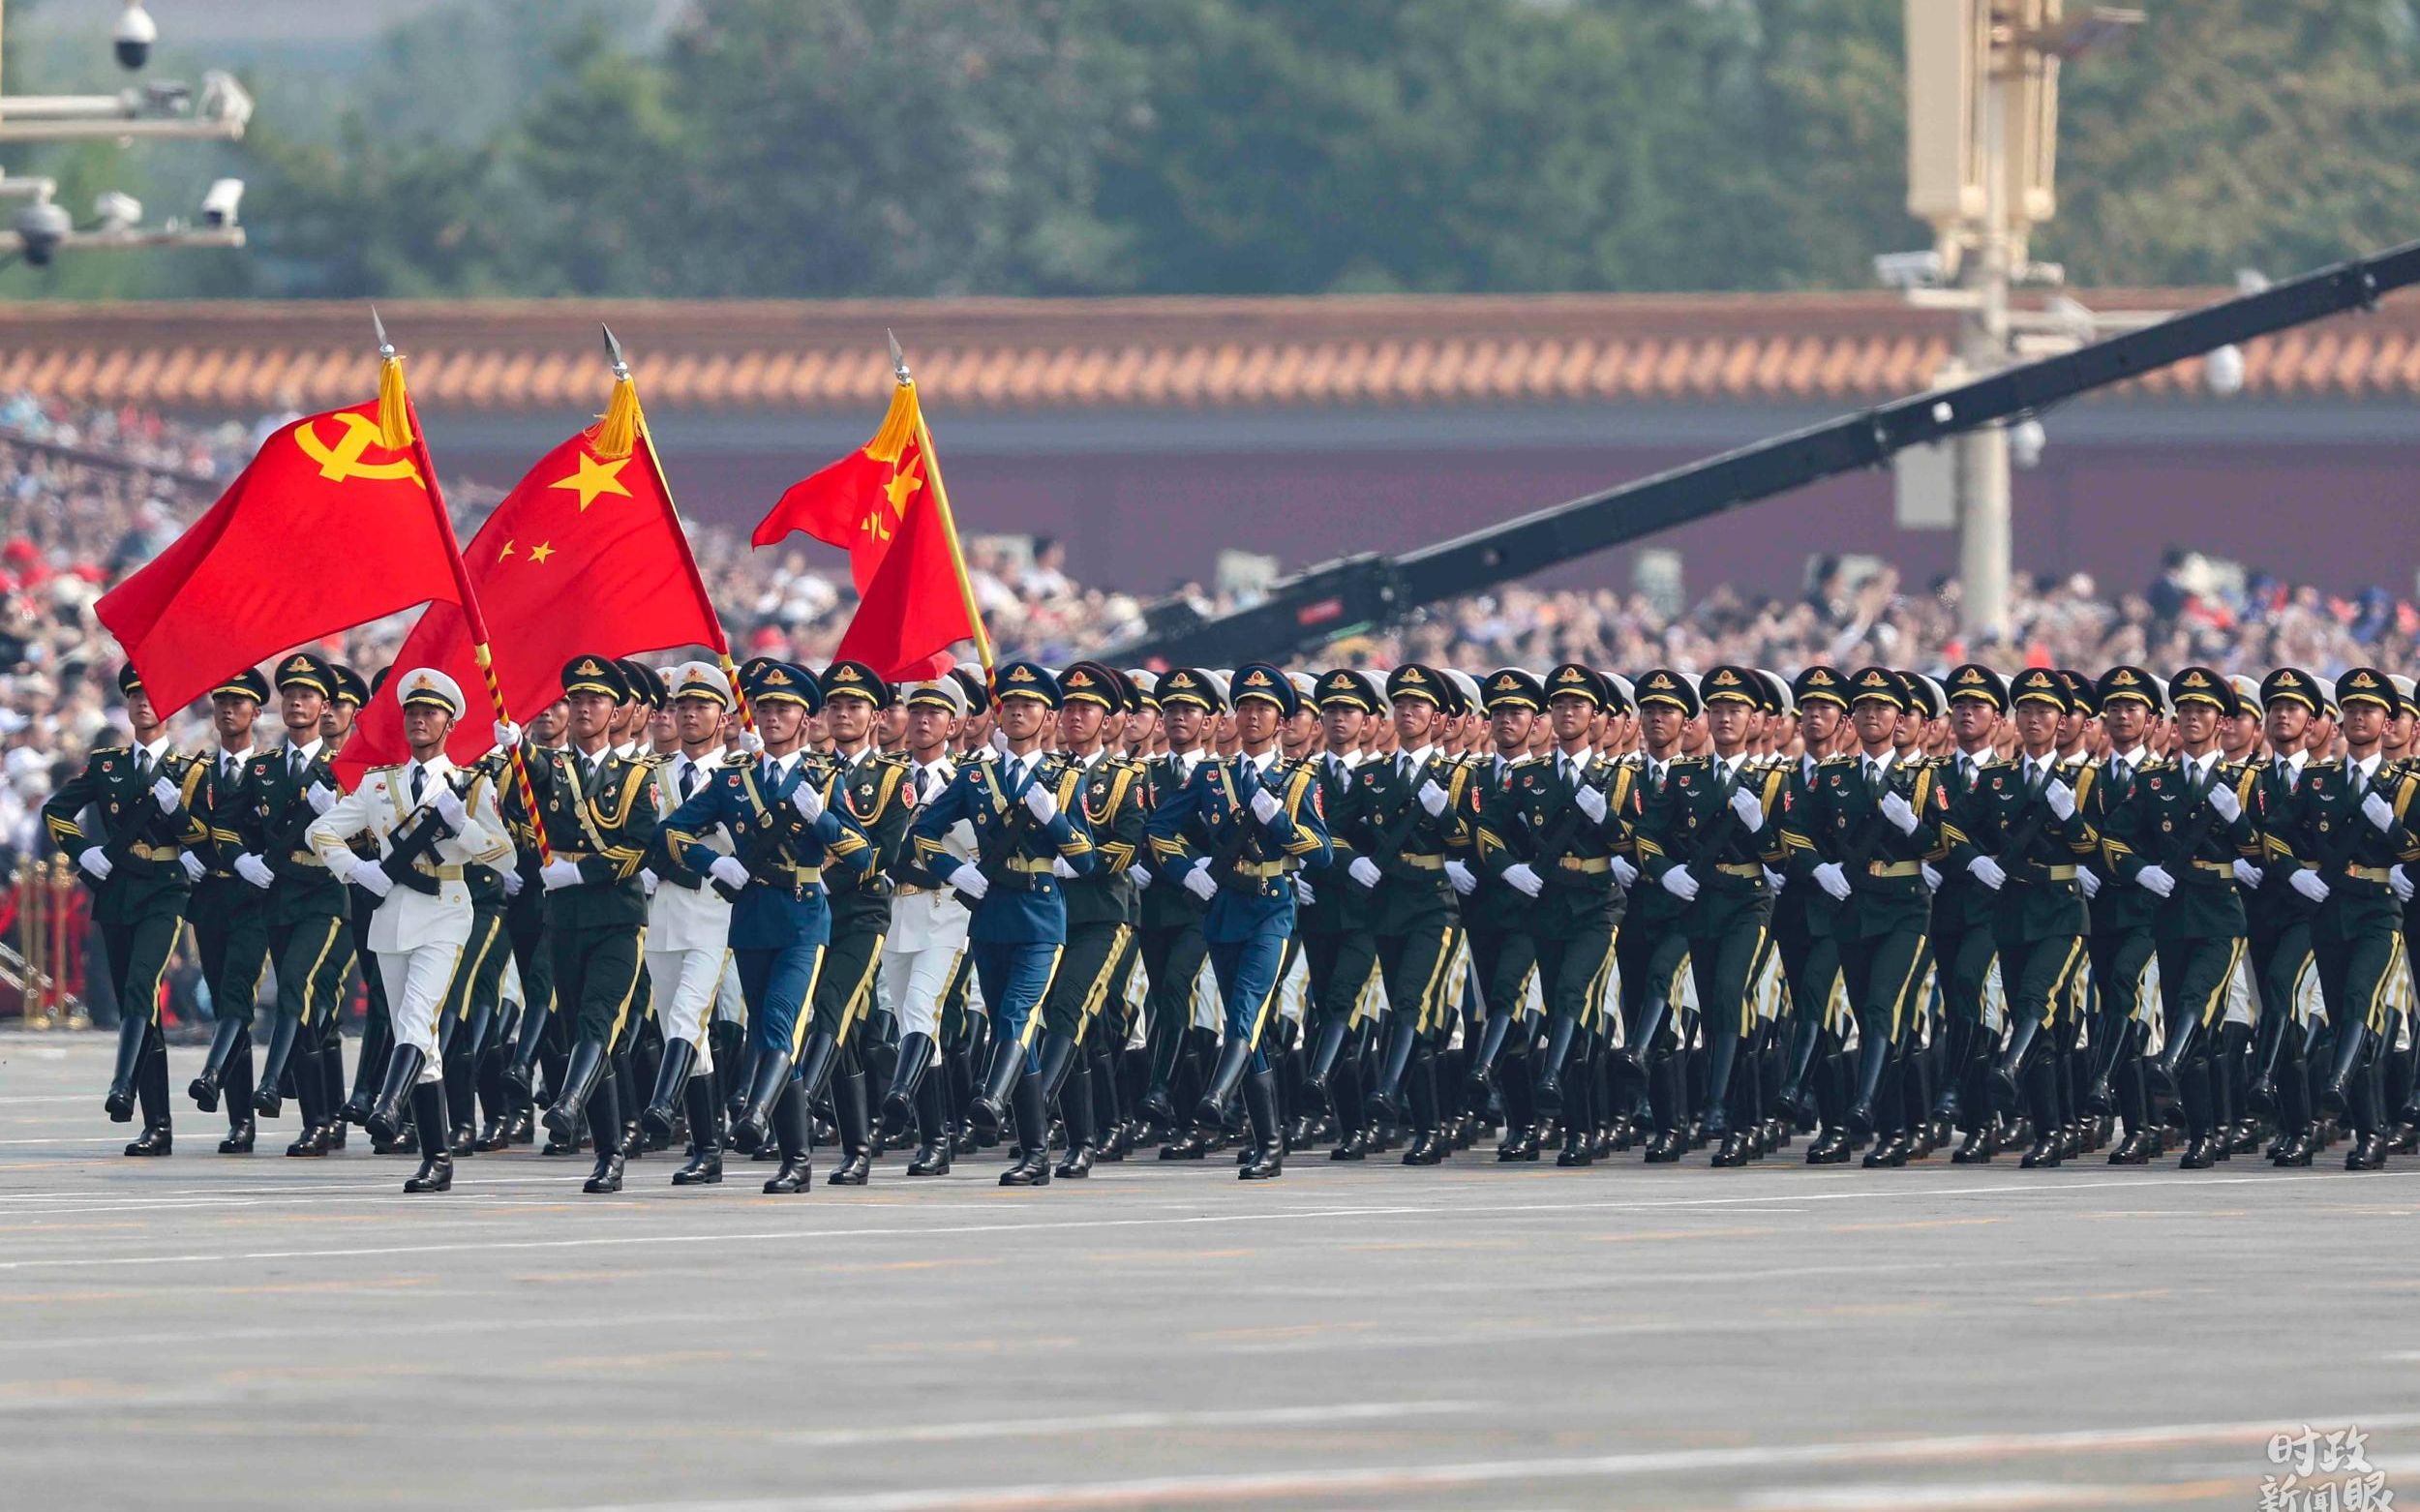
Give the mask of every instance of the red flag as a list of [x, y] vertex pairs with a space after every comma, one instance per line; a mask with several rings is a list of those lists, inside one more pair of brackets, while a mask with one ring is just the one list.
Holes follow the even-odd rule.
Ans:
[[762, 549], [797, 530], [849, 551], [854, 585], [862, 598], [896, 540], [911, 506], [922, 501], [927, 492], [925, 461], [919, 443], [917, 404], [913, 385], [898, 384], [882, 424], [867, 444], [786, 490], [753, 533], [752, 546]]
[[433, 501], [406, 424], [396, 439], [382, 433], [378, 402], [300, 418], [274, 434], [216, 503], [162, 554], [101, 599], [95, 612], [128, 652], [158, 709], [180, 709], [232, 670], [256, 664], [293, 646], [429, 601], [459, 603], [449, 529]]
[[947, 650], [958, 641], [976, 639], [977, 632], [958, 572], [950, 525], [936, 502], [923, 501], [910, 507], [899, 522], [870, 583], [861, 587], [862, 601], [834, 654], [836, 659], [860, 659], [889, 680], [910, 680], [940, 675], [953, 663]]
[[[604, 421], [549, 452], [498, 506], [464, 552], [468, 572], [492, 636], [493, 669], [511, 716], [524, 719], [560, 695], [560, 667], [582, 652], [620, 656], [690, 644], [726, 650], [723, 628], [708, 599], [648, 438], [632, 421], [636, 407], [623, 381]], [[469, 627], [458, 608], [434, 603], [408, 635], [394, 664], [400, 669], [435, 666], [469, 691], [484, 685]], [[399, 706], [383, 694], [363, 711], [338, 765], [348, 784], [362, 769], [407, 759]], [[447, 750], [456, 761], [471, 760], [494, 746], [491, 724], [480, 706], [457, 725]]]

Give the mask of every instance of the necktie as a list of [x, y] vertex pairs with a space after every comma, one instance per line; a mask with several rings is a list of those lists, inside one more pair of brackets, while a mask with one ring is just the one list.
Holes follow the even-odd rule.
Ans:
[[681, 798], [684, 801], [694, 795], [699, 779], [698, 769], [695, 764], [684, 759], [682, 763], [679, 783]]
[[1399, 777], [1407, 780], [1411, 774], [1411, 760], [1408, 752], [1398, 752], [1396, 763]]
[[136, 753], [134, 776], [136, 784], [142, 787], [149, 787], [153, 774], [153, 765], [149, 751], [138, 747]]
[[920, 805], [928, 801], [930, 794], [931, 773], [928, 769], [920, 766], [915, 770], [914, 784], [915, 802]]
[[425, 770], [415, 764], [412, 770], [409, 781], [409, 797], [412, 803], [416, 804], [420, 801], [424, 788]]
[[298, 780], [304, 769], [300, 747], [289, 747], [289, 758], [288, 762], [289, 779]]
[[1865, 764], [1865, 778], [1869, 787], [1879, 787], [1881, 780], [1881, 768], [1879, 762], [1869, 757]]

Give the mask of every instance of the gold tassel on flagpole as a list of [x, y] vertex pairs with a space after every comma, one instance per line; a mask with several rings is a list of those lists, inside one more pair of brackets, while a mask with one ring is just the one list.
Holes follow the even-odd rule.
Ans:
[[390, 450], [404, 450], [412, 444], [412, 434], [408, 411], [401, 357], [392, 355], [381, 358], [378, 384], [378, 417], [379, 445]]
[[863, 449], [865, 454], [877, 462], [896, 463], [911, 440], [916, 438], [922, 426], [914, 384], [902, 382], [895, 385], [888, 409], [876, 433]]
[[639, 428], [639, 408], [633, 380], [627, 375], [617, 378], [606, 411], [589, 433], [593, 450], [600, 460], [616, 460], [629, 456], [633, 450]]

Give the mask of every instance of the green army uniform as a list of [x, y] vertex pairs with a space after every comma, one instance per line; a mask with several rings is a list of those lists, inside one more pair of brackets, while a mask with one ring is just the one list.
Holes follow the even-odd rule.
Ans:
[[[1337, 1142], [1330, 1159], [1348, 1162], [1366, 1160], [1372, 1137], [1363, 1100], [1365, 1064], [1361, 1043], [1372, 1015], [1374, 983], [1377, 973], [1376, 939], [1372, 927], [1376, 906], [1372, 891], [1349, 882], [1346, 872], [1358, 853], [1340, 822], [1354, 790], [1358, 764], [1331, 751], [1314, 762], [1318, 807], [1330, 820], [1331, 863], [1316, 882], [1298, 882], [1295, 937], [1302, 952], [1309, 995], [1305, 1031], [1309, 1053], [1303, 1088], [1306, 1101], [1326, 1103], [1335, 1120]], [[1322, 673], [1313, 695], [1322, 710], [1336, 706], [1360, 709], [1368, 718], [1379, 718], [1386, 705], [1376, 681], [1360, 671], [1339, 668]]]
[[[249, 852], [242, 827], [249, 803], [247, 786], [254, 750], [248, 742], [240, 752], [222, 749], [195, 758], [204, 772], [192, 801], [206, 836], [188, 850], [187, 871], [193, 882], [187, 912], [214, 1019], [212, 1039], [201, 1073], [189, 1084], [189, 1095], [202, 1112], [217, 1111], [224, 1094], [229, 1133], [219, 1153], [249, 1154], [255, 1148], [256, 1124], [252, 1031], [269, 953], [263, 891], [236, 874], [237, 860]], [[213, 702], [224, 696], [264, 706], [270, 694], [266, 678], [249, 667], [211, 689]]]

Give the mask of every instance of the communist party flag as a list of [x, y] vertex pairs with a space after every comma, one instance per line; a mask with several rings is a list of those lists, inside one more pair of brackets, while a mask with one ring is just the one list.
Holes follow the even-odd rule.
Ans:
[[[621, 377], [603, 419], [549, 451], [500, 502], [464, 551], [467, 571], [491, 634], [492, 668], [510, 716], [523, 720], [560, 696], [561, 666], [579, 654], [623, 655], [693, 644], [726, 651], [724, 630], [709, 600], [640, 414], [632, 381]], [[475, 693], [483, 684], [470, 626], [453, 603], [433, 603], [408, 636], [394, 663], [399, 672], [429, 666], [450, 675], [475, 702], [448, 740], [448, 754], [459, 762], [474, 759], [494, 746], [491, 717]], [[363, 710], [337, 764], [348, 784], [365, 768], [407, 759], [399, 703], [384, 693]]]
[[974, 601], [928, 432], [922, 418], [915, 384], [902, 376], [882, 424], [866, 445], [788, 489], [753, 532], [752, 544], [762, 549], [798, 530], [849, 551], [853, 579], [862, 602], [834, 655], [863, 661], [889, 680], [934, 676], [949, 666], [948, 649], [960, 640], [974, 640], [989, 664], [988, 647]]
[[424, 474], [398, 366], [382, 368], [380, 400], [302, 418], [275, 432], [215, 504], [162, 554], [99, 600], [95, 612], [128, 652], [155, 704], [164, 713], [185, 706], [223, 678], [292, 647], [432, 600], [460, 603], [451, 529]]

